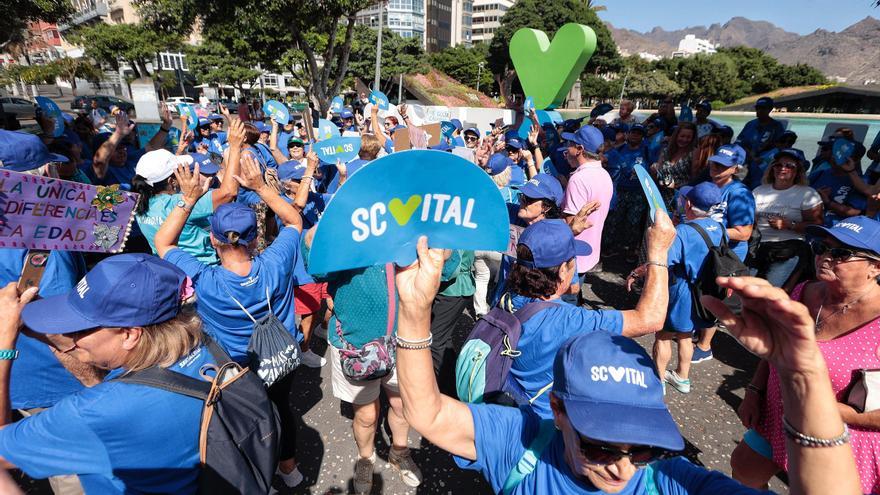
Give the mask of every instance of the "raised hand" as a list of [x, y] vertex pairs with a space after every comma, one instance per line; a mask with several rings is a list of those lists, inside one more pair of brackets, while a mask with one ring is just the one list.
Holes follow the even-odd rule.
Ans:
[[243, 154], [241, 158], [241, 167], [240, 174], [233, 176], [240, 185], [248, 189], [256, 191], [265, 185], [262, 172], [260, 166], [254, 158], [248, 154]]
[[135, 126], [135, 124], [131, 122], [127, 113], [121, 110], [115, 115], [116, 124], [115, 133], [122, 137], [128, 136], [133, 130]]
[[397, 267], [396, 282], [401, 311], [406, 311], [415, 314], [419, 312], [429, 315], [431, 306], [439, 288], [442, 267], [448, 254], [441, 249], [429, 249], [427, 237], [422, 235], [418, 240], [417, 247], [418, 260], [407, 267]]
[[536, 125], [532, 125], [529, 132], [528, 137], [528, 142], [532, 144], [533, 147], [537, 147], [538, 143], [539, 127]]
[[173, 123], [171, 112], [167, 105], [164, 103], [160, 103], [160, 116], [162, 127], [170, 128]]
[[244, 122], [237, 118], [230, 119], [227, 134], [227, 141], [230, 147], [241, 147], [245, 141], [246, 138]]
[[219, 112], [224, 116], [228, 118], [230, 118], [230, 112], [227, 106], [221, 103], [217, 106], [219, 106]]
[[11, 282], [0, 290], [0, 315], [0, 340], [3, 344], [4, 348], [13, 348], [19, 332], [22, 326], [20, 316], [25, 305], [29, 302], [34, 299], [38, 291], [38, 287], [32, 287], [19, 294], [16, 282]]
[[658, 208], [655, 214], [654, 222], [652, 226], [648, 228], [647, 237], [647, 248], [649, 260], [656, 260], [660, 258], [665, 260], [669, 249], [676, 237], [676, 230], [674, 225], [666, 212]]
[[183, 199], [187, 204], [192, 205], [196, 203], [208, 190], [210, 185], [210, 181], [202, 178], [199, 172], [199, 167], [196, 163], [191, 172], [189, 166], [180, 164], [174, 172], [175, 177], [178, 183]]

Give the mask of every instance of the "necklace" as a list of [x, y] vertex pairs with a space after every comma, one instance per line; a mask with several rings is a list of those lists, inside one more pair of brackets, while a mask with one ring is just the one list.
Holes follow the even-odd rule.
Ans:
[[854, 300], [843, 304], [841, 307], [823, 318], [820, 318], [822, 312], [824, 308], [824, 305], [827, 299], [827, 292], [823, 295], [823, 300], [816, 315], [815, 324], [815, 330], [816, 334], [821, 332], [823, 324], [829, 319], [838, 314], [845, 314], [852, 307], [859, 302], [872, 291], [874, 287], [871, 287]]

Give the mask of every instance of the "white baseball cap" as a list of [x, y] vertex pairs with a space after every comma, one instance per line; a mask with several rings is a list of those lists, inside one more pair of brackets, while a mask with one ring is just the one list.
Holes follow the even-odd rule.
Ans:
[[178, 156], [165, 149], [161, 149], [147, 152], [139, 159], [135, 170], [136, 174], [144, 178], [147, 183], [151, 186], [166, 179], [171, 176], [176, 168], [180, 165], [188, 166], [193, 163], [193, 158], [188, 155], [182, 155]]

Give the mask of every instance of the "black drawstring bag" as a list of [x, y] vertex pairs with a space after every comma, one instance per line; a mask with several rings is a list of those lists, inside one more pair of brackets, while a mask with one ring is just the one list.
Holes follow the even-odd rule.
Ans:
[[290, 332], [272, 311], [268, 287], [266, 287], [266, 294], [269, 311], [266, 315], [258, 319], [254, 318], [237, 299], [227, 292], [229, 295], [253, 322], [254, 326], [248, 345], [247, 353], [250, 369], [256, 373], [263, 381], [269, 387], [298, 367], [301, 361], [300, 349], [299, 344]]

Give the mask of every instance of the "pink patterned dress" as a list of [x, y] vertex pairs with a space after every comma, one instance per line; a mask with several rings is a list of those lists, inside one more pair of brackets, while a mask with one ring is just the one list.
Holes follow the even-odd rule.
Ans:
[[[857, 329], [832, 340], [818, 343], [827, 365], [833, 389], [839, 402], [844, 401], [843, 393], [851, 381], [853, 370], [880, 368], [880, 317]], [[783, 412], [779, 376], [771, 364], [766, 397], [763, 405], [761, 419], [757, 430], [772, 446], [773, 460], [776, 464], [787, 469], [787, 454], [785, 448], [785, 437], [782, 425]], [[851, 444], [864, 493], [880, 494], [880, 430], [862, 429], [850, 426]], [[792, 294], [792, 299], [800, 300], [805, 283], [796, 286]]]

